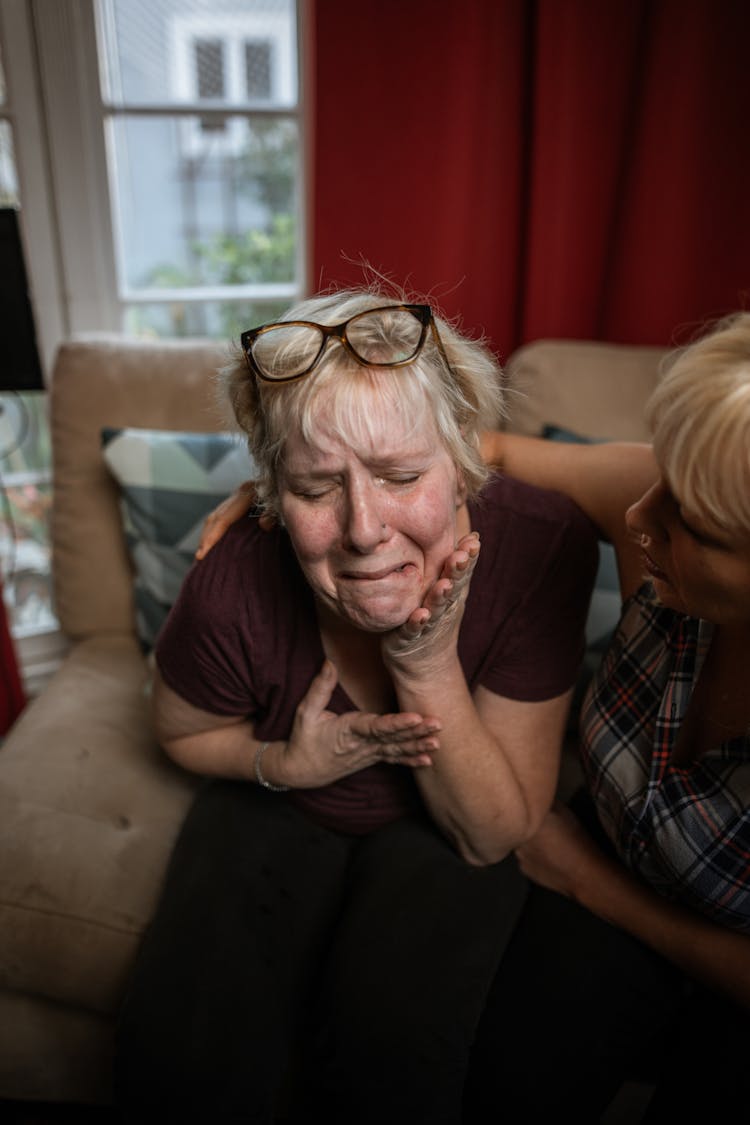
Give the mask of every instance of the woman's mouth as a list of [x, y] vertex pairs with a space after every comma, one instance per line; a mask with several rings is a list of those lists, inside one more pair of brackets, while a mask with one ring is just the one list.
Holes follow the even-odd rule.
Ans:
[[377, 581], [404, 574], [408, 571], [414, 569], [412, 564], [407, 562], [399, 565], [381, 568], [376, 571], [356, 572], [345, 572], [342, 576], [349, 581]]
[[662, 582], [669, 583], [669, 579], [666, 573], [658, 566], [647, 552], [642, 549], [642, 553], [645, 569], [652, 578]]

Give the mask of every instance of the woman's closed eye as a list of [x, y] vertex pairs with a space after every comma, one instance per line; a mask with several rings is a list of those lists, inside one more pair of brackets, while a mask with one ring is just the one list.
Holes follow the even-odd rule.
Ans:
[[681, 526], [688, 534], [693, 539], [700, 545], [711, 548], [722, 549], [727, 549], [729, 545], [717, 536], [707, 531], [702, 530], [694, 525], [684, 514], [681, 509], [678, 509], [679, 517]]
[[333, 483], [325, 485], [318, 485], [307, 487], [296, 487], [291, 490], [294, 495], [301, 499], [312, 502], [322, 500], [329, 496], [336, 490], [337, 486]]
[[404, 487], [417, 483], [422, 476], [421, 472], [406, 472], [402, 473], [393, 473], [374, 476], [375, 481], [379, 486], [384, 487], [390, 486], [395, 488]]

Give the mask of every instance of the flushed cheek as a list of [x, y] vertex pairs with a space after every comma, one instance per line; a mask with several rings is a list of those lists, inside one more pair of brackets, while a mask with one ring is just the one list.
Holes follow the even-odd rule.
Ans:
[[321, 527], [314, 531], [296, 535], [290, 533], [293, 542], [299, 556], [312, 561], [321, 561], [327, 557], [335, 550], [339, 538], [337, 534], [328, 531]]
[[734, 609], [739, 602], [737, 586], [730, 575], [725, 573], [717, 573], [711, 566], [703, 566], [695, 559], [692, 563], [684, 561], [675, 553], [671, 559], [670, 588], [663, 597], [664, 602], [691, 616], [701, 617], [718, 622], [728, 614], [733, 615]]

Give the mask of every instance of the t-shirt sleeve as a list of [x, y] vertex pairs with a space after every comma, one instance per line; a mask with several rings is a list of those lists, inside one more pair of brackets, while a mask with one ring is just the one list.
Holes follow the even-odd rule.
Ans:
[[491, 580], [505, 584], [507, 603], [496, 640], [479, 682], [499, 695], [523, 701], [540, 701], [560, 695], [574, 685], [580, 670], [585, 649], [586, 617], [598, 561], [597, 530], [580, 509], [559, 494], [548, 494], [540, 512], [510, 515]]
[[247, 586], [252, 558], [238, 558], [238, 549], [244, 546], [231, 531], [203, 560], [192, 566], [155, 644], [156, 663], [166, 684], [186, 701], [203, 710], [224, 715], [252, 715], [256, 709], [252, 672], [252, 634]]

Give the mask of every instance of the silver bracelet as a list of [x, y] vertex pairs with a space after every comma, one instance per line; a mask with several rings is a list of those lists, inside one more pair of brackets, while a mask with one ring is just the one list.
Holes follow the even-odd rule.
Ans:
[[284, 792], [289, 790], [289, 786], [272, 784], [264, 778], [261, 769], [261, 761], [264, 753], [270, 744], [268, 741], [261, 744], [255, 753], [254, 764], [254, 771], [258, 784], [268, 790], [276, 792]]

